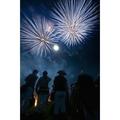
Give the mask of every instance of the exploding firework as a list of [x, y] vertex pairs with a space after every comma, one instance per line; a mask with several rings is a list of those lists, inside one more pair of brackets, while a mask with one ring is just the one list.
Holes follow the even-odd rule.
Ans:
[[55, 7], [52, 12], [53, 18], [56, 24], [55, 23], [57, 35], [62, 39], [60, 40], [68, 46], [73, 46], [82, 43], [84, 41], [88, 34], [90, 34], [93, 30], [95, 26], [98, 21], [98, 9], [97, 11], [98, 6], [97, 4], [93, 4], [92, 0], [62, 0], [55, 4]]
[[46, 56], [47, 54], [52, 52], [53, 51], [53, 47], [56, 42], [54, 38], [55, 38], [53, 24], [49, 21], [47, 20], [43, 17], [38, 16], [30, 19], [31, 18], [27, 17], [24, 13], [23, 16], [24, 14], [24, 19], [22, 20], [21, 31], [21, 47], [22, 47], [24, 52], [31, 52], [37, 55], [43, 56], [44, 55]]

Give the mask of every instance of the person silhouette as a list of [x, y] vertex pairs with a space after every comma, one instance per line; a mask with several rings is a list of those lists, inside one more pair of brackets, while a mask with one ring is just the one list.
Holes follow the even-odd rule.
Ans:
[[54, 86], [53, 84], [54, 88], [54, 93], [55, 91], [54, 100], [54, 113], [55, 119], [58, 119], [58, 115], [60, 119], [61, 115], [63, 117], [64, 116], [65, 118], [66, 110], [66, 99], [68, 91], [67, 80], [65, 77], [66, 73], [62, 70], [61, 70], [57, 72], [59, 75], [55, 77], [54, 82]]
[[38, 75], [38, 70], [34, 69], [36, 70], [32, 70], [34, 71], [29, 75], [26, 77], [25, 81], [27, 85], [33, 89], [34, 89], [35, 84], [38, 78], [37, 73]]
[[37, 81], [38, 77], [37, 75], [38, 71], [39, 70], [32, 70], [34, 71], [25, 78], [25, 83], [22, 87], [21, 85], [21, 107], [22, 105], [21, 109], [23, 109], [20, 111], [27, 112], [28, 111], [30, 107], [32, 107], [31, 103], [33, 100], [33, 94], [35, 82]]
[[48, 85], [51, 79], [52, 78], [48, 77], [48, 72], [46, 71], [44, 71], [42, 77], [40, 77], [36, 85], [36, 90], [40, 98], [41, 102], [41, 104], [45, 105], [46, 104], [49, 92], [49, 90]]
[[95, 107], [94, 102], [95, 104], [94, 99], [94, 89], [95, 91], [94, 86], [93, 78], [89, 75], [84, 73], [83, 73], [84, 74], [80, 74], [77, 81], [76, 85], [78, 94], [77, 97], [77, 103], [76, 101], [78, 108], [77, 107], [78, 111], [78, 112], [80, 116], [80, 117], [82, 120], [87, 119], [92, 120], [90, 119], [94, 120], [94, 115], [93, 110], [94, 112], [94, 105]]

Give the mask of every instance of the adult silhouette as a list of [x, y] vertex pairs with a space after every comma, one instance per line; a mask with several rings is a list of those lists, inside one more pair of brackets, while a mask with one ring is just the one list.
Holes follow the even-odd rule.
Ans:
[[90, 75], [86, 74], [82, 73], [84, 74], [80, 74], [77, 81], [76, 85], [77, 91], [76, 90], [77, 94], [76, 102], [77, 104], [77, 110], [79, 114], [81, 119], [84, 120], [94, 120], [94, 114], [93, 110], [94, 112], [94, 105], [95, 107], [94, 102], [95, 89], [93, 79]]
[[38, 70], [33, 70], [33, 72], [29, 75], [26, 77], [25, 81], [27, 85], [33, 89], [34, 89], [34, 88], [36, 81], [38, 78], [37, 73], [38, 75]]
[[55, 119], [59, 119], [61, 116], [62, 118], [60, 119], [63, 119], [67, 116], [65, 115], [66, 113], [66, 100], [68, 91], [67, 80], [65, 77], [66, 73], [62, 70], [61, 70], [57, 72], [58, 74], [59, 75], [55, 77], [54, 82], [54, 90], [55, 94], [54, 99], [54, 113]]
[[48, 72], [46, 71], [44, 71], [42, 77], [40, 77], [36, 85], [36, 90], [40, 98], [40, 100], [41, 104], [45, 105], [46, 104], [49, 92], [48, 83], [49, 83], [51, 79], [52, 78], [48, 77]]
[[34, 86], [36, 81], [38, 77], [37, 75], [38, 71], [39, 70], [32, 70], [34, 71], [25, 78], [25, 83], [22, 87], [21, 85], [21, 111], [25, 113], [28, 112], [30, 107], [32, 107], [33, 96]]

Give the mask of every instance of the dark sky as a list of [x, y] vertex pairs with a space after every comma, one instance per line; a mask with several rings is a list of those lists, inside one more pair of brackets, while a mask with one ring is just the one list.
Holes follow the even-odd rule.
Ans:
[[[77, 77], [81, 70], [91, 75], [95, 78], [99, 73], [99, 62], [100, 56], [99, 52], [100, 47], [99, 40], [99, 24], [98, 24], [95, 29], [93, 33], [88, 36], [83, 44], [71, 48], [67, 48], [67, 47], [61, 44], [60, 46], [61, 50], [53, 56], [52, 55], [45, 58], [38, 57], [29, 53], [25, 54], [21, 52], [21, 84], [25, 83], [24, 82], [24, 78], [34, 69], [38, 69], [39, 71], [39, 75], [41, 75], [44, 70], [48, 70], [49, 76], [53, 79], [59, 69], [63, 69], [66, 71], [68, 80], [72, 82], [71, 83], [75, 81], [77, 78]], [[32, 14], [38, 14], [43, 15], [48, 18], [50, 17], [50, 11], [52, 8], [55, 2], [59, 0], [21, 0], [21, 13], [24, 12], [29, 16]], [[98, 2], [98, 0], [93, 0], [96, 2]], [[22, 18], [22, 13], [21, 15], [21, 20]]]

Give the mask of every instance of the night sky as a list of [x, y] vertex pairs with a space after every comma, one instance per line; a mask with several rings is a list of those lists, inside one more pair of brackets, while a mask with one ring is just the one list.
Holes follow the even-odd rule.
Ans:
[[[88, 35], [84, 42], [80, 45], [78, 45], [74, 47], [69, 48], [64, 45], [61, 42], [60, 45], [60, 50], [52, 55], [48, 55], [47, 57], [41, 57], [30, 53], [26, 53], [22, 52], [22, 45], [21, 48], [21, 84], [24, 84], [24, 80], [27, 75], [32, 72], [33, 69], [38, 69], [39, 71], [39, 77], [45, 69], [48, 71], [48, 75], [53, 79], [57, 74], [57, 71], [61, 69], [64, 70], [67, 74], [67, 78], [70, 83], [73, 83], [77, 78], [77, 77], [81, 71], [83, 71], [91, 75], [95, 78], [96, 78], [99, 73], [100, 55], [99, 53], [100, 49], [99, 32], [99, 22], [92, 34]], [[27, 14], [28, 16], [35, 15], [35, 14], [44, 16], [49, 19], [50, 19], [51, 15], [50, 10], [54, 7], [54, 3], [59, 0], [21, 0], [21, 19], [23, 18], [22, 13], [23, 12]], [[100, 2], [97, 0], [93, 0], [99, 4], [98, 2]]]

